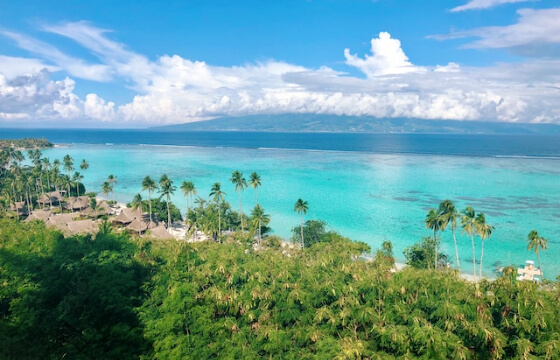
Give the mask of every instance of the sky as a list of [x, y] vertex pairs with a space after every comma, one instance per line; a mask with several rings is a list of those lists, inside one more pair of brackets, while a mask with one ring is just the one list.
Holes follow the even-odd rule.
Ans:
[[143, 127], [199, 121], [222, 116], [297, 113], [474, 121], [560, 123], [560, 2], [556, 0], [342, 0], [206, 0], [164, 1], [0, 0], [0, 127]]

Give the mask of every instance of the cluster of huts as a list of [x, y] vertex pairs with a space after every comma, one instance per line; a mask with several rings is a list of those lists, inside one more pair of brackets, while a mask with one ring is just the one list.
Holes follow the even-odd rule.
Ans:
[[[56, 191], [41, 195], [37, 201], [41, 209], [29, 211], [25, 202], [12, 203], [11, 209], [21, 216], [27, 216], [25, 222], [36, 220], [43, 221], [49, 226], [59, 229], [67, 236], [81, 234], [96, 234], [99, 230], [99, 218], [106, 216], [118, 228], [140, 235], [160, 239], [169, 239], [173, 237], [162, 223], [151, 221], [148, 214], [142, 213], [141, 209], [121, 208], [113, 208], [104, 200], [94, 202], [87, 196], [71, 197], [66, 199], [57, 191]], [[62, 208], [70, 212], [62, 213]], [[58, 207], [60, 212], [52, 211]]]

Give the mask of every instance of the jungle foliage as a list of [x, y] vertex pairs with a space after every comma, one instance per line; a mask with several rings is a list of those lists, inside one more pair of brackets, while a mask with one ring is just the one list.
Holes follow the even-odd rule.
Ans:
[[450, 359], [533, 358], [556, 359], [560, 356], [560, 288], [558, 283], [550, 283], [544, 287], [507, 276], [475, 284], [464, 281], [451, 270], [423, 270], [410, 267], [395, 273], [391, 272], [390, 243], [386, 242], [371, 261], [360, 260], [359, 255], [370, 250], [366, 244], [353, 242], [337, 234], [302, 250], [298, 248], [266, 247], [266, 240], [258, 251], [248, 242], [205, 242], [191, 244], [173, 241], [148, 242], [123, 234], [115, 234], [105, 225], [97, 236], [65, 237], [37, 222], [25, 224], [11, 219], [0, 219], [0, 359], [133, 359], [273, 358], [278, 359], [390, 359], [397, 358]]

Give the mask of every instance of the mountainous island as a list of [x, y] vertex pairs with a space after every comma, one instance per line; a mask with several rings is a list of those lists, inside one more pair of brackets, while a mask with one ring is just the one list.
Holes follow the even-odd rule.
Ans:
[[278, 114], [276, 115], [254, 115], [234, 117], [222, 117], [209, 120], [157, 127], [151, 128], [160, 131], [253, 131], [276, 132], [330, 132], [353, 133], [445, 133], [468, 134], [560, 134], [560, 125], [552, 124], [513, 123], [483, 121], [430, 120], [405, 118], [377, 118], [369, 116], [346, 116], [315, 114]]

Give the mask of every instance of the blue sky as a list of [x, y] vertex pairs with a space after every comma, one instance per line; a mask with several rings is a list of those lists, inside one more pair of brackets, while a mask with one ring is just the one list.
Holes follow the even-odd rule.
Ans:
[[444, 119], [560, 123], [560, 8], [558, 1], [488, 0], [438, 1], [372, 0], [199, 1], [48, 1], [0, 1], [0, 126], [15, 126], [23, 120], [32, 126], [58, 126], [137, 127], [203, 120], [217, 116], [274, 113], [313, 113]]

